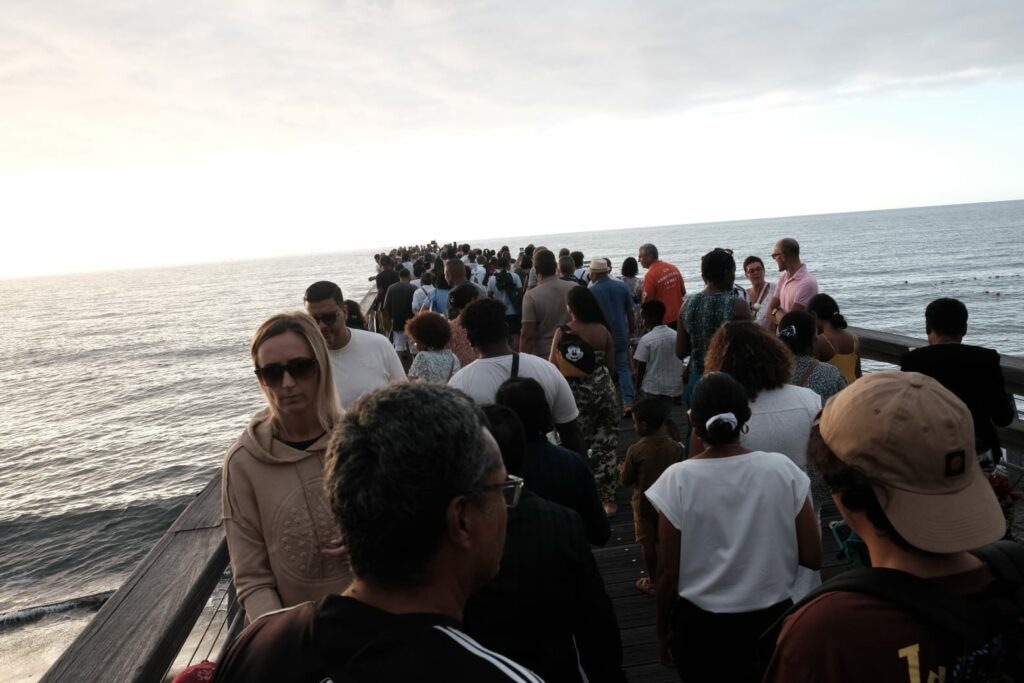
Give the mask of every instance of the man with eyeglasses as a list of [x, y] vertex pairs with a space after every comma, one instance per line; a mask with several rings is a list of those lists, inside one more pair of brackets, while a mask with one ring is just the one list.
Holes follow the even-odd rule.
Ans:
[[351, 329], [345, 323], [348, 313], [340, 287], [330, 281], [318, 281], [307, 288], [304, 299], [307, 312], [313, 317], [327, 344], [332, 373], [341, 407], [347, 408], [366, 392], [393, 382], [405, 382], [407, 378], [398, 354], [386, 337], [368, 331]]
[[768, 325], [774, 330], [785, 314], [797, 310], [805, 310], [811, 298], [818, 294], [818, 283], [815, 277], [809, 273], [805, 264], [800, 259], [800, 244], [793, 238], [784, 238], [775, 244], [771, 255], [781, 273], [777, 286], [777, 290], [769, 305]]
[[523, 480], [508, 476], [499, 449], [478, 408], [463, 393], [427, 382], [388, 386], [359, 399], [336, 428], [326, 457], [325, 483], [332, 510], [345, 535], [354, 580], [345, 592], [265, 615], [243, 631], [217, 666], [214, 682], [255, 681], [283, 682], [424, 680], [534, 683], [542, 680], [525, 667], [480, 645], [463, 631], [461, 624], [466, 599], [498, 573], [506, 533], [507, 507], [517, 503]]

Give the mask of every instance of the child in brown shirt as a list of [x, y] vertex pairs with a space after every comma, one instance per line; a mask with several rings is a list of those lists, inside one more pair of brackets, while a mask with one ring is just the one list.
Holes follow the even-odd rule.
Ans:
[[636, 432], [641, 438], [627, 450], [625, 461], [621, 466], [620, 475], [622, 485], [633, 486], [632, 506], [636, 541], [641, 545], [648, 576], [640, 578], [635, 585], [643, 592], [653, 595], [657, 569], [658, 513], [643, 494], [670, 465], [683, 459], [684, 451], [682, 445], [669, 436], [665, 424], [668, 413], [666, 405], [656, 397], [648, 396], [635, 403], [633, 410], [633, 419]]

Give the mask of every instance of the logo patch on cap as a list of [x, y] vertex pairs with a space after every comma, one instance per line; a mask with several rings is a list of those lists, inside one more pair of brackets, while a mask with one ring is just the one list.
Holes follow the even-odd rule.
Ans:
[[951, 477], [964, 474], [966, 467], [966, 452], [962, 450], [946, 454], [945, 459], [945, 477]]

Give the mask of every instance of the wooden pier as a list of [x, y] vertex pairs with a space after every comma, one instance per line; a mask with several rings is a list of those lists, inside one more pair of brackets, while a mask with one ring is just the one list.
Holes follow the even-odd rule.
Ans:
[[[220, 520], [219, 471], [41, 680], [66, 682], [104, 680], [158, 682], [192, 660], [197, 652], [216, 653], [230, 629], [224, 627], [232, 610], [222, 609], [228, 557]], [[618, 491], [618, 512], [612, 520], [612, 536], [607, 546], [594, 552], [616, 611], [622, 637], [624, 664], [630, 682], [677, 681], [676, 671], [662, 666], [655, 660], [655, 599], [639, 592], [634, 586], [644, 568], [639, 547], [634, 541], [629, 489]], [[863, 358], [894, 364], [902, 352], [926, 343], [921, 340], [868, 330], [854, 329], [860, 340]], [[999, 429], [1001, 441], [1011, 451], [1010, 474], [1019, 483], [1024, 474], [1024, 424], [1018, 419], [1010, 427]], [[838, 517], [831, 502], [822, 507], [825, 566], [821, 572], [824, 580], [846, 568], [835, 557], [836, 548], [826, 523]], [[1008, 392], [1024, 397], [1024, 358], [1002, 356], [1002, 366]], [[636, 439], [630, 420], [621, 421], [619, 458]], [[686, 424], [681, 408], [675, 408], [677, 424]], [[1018, 505], [1017, 529], [1021, 529], [1024, 506]], [[207, 648], [206, 632], [214, 634]]]

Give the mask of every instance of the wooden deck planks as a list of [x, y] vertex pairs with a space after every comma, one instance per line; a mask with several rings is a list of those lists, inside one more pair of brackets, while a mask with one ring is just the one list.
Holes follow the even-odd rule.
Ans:
[[[635, 586], [635, 581], [645, 574], [640, 546], [635, 541], [632, 519], [631, 489], [622, 487], [617, 494], [618, 513], [611, 519], [612, 531], [607, 546], [594, 549], [594, 554], [617, 615], [623, 646], [623, 664], [628, 680], [634, 683], [665, 683], [679, 680], [675, 670], [659, 664], [656, 657], [655, 644], [656, 615], [654, 598], [640, 593]], [[845, 570], [849, 567], [835, 557], [838, 547], [828, 527], [829, 523], [840, 518], [834, 505], [830, 501], [822, 506], [822, 533], [825, 561], [822, 571], [823, 581]], [[620, 424], [619, 460], [624, 459], [626, 450], [638, 439], [630, 420], [623, 420]], [[686, 424], [682, 410], [678, 407], [673, 410], [673, 417], [679, 425]]]

